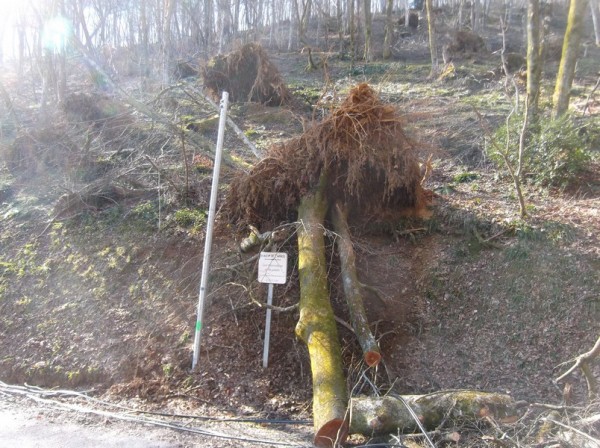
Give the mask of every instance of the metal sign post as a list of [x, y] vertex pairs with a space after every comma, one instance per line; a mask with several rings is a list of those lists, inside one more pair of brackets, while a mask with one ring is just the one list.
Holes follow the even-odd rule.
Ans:
[[221, 107], [216, 149], [214, 163], [209, 210], [205, 240], [204, 253], [201, 277], [197, 310], [197, 318], [195, 328], [195, 334], [192, 367], [192, 371], [196, 366], [199, 358], [201, 330], [202, 330], [204, 305], [206, 295], [209, 269], [212, 240], [215, 217], [215, 213], [222, 153], [228, 101], [228, 93], [223, 91], [220, 107]]
[[258, 277], [258, 281], [262, 283], [268, 283], [268, 292], [264, 343], [263, 356], [263, 367], [268, 368], [268, 359], [270, 340], [270, 331], [272, 311], [271, 308], [273, 300], [273, 294], [274, 284], [285, 284], [287, 275], [287, 253], [267, 252], [261, 252], [259, 260]]

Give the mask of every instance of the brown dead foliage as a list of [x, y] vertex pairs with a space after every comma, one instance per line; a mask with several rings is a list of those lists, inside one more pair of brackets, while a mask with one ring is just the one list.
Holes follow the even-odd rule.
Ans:
[[68, 122], [74, 125], [102, 135], [104, 140], [114, 140], [122, 137], [124, 132], [133, 122], [130, 112], [124, 104], [116, 99], [107, 95], [96, 93], [81, 92], [69, 95], [65, 98], [61, 105], [66, 118]]
[[468, 54], [486, 52], [487, 50], [484, 39], [480, 36], [470, 31], [464, 30], [460, 30], [455, 33], [452, 41], [448, 46], [448, 50], [452, 55], [463, 54]]
[[296, 211], [301, 198], [316, 187], [322, 174], [326, 175], [328, 196], [330, 201], [341, 200], [347, 205], [351, 223], [382, 220], [403, 214], [418, 214], [426, 208], [425, 193], [420, 184], [421, 176], [416, 150], [416, 143], [405, 134], [402, 119], [397, 113], [394, 107], [381, 102], [372, 88], [364, 83], [355, 87], [343, 102], [329, 117], [307, 129], [302, 135], [270, 148], [266, 157], [253, 167], [250, 173], [232, 184], [225, 208], [230, 220], [238, 223], [273, 224], [296, 220]]
[[526, 58], [522, 55], [518, 53], [508, 53], [505, 55], [506, 67], [509, 73], [515, 73], [520, 71], [526, 67]]
[[61, 196], [54, 207], [54, 216], [57, 218], [69, 218], [74, 217], [84, 212], [94, 212], [110, 206], [120, 204], [127, 200], [138, 200], [148, 195], [149, 190], [145, 189], [142, 184], [132, 179], [120, 179], [119, 183], [109, 180], [101, 179], [86, 186], [82, 189], [78, 191], [72, 191]]
[[63, 167], [71, 162], [74, 154], [76, 154], [76, 145], [58, 128], [41, 128], [25, 133], [20, 134], [1, 152], [9, 169], [13, 172], [25, 172], [31, 174], [38, 174], [50, 168]]
[[563, 44], [563, 36], [553, 34], [546, 37], [544, 44], [544, 57], [545, 61], [551, 61], [556, 62], [560, 61], [562, 56]]
[[198, 75], [198, 70], [189, 63], [185, 61], [177, 61], [174, 70], [174, 75], [176, 79], [183, 79], [196, 76]]
[[115, 116], [124, 114], [126, 111], [123, 105], [106, 95], [85, 92], [87, 93], [74, 93], [67, 96], [61, 105], [63, 110], [69, 119], [69, 121], [80, 122], [95, 122], [99, 123], [115, 117]]
[[271, 106], [279, 106], [289, 101], [290, 95], [277, 68], [270, 60], [267, 54], [261, 46], [254, 43], [250, 43], [231, 53], [213, 58], [203, 70], [204, 86], [215, 99], [219, 99], [222, 91], [228, 91], [230, 101], [237, 102], [256, 102]]

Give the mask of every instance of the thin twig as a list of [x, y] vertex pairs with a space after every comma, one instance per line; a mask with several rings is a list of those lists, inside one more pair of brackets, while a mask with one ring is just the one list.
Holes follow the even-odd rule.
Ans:
[[269, 305], [259, 301], [252, 297], [251, 298], [252, 302], [259, 306], [261, 308], [265, 309], [269, 309], [278, 313], [284, 313], [291, 312], [297, 310], [299, 306], [298, 304], [294, 304], [286, 307], [281, 307], [273, 305]]
[[577, 429], [571, 426], [562, 423], [557, 421], [550, 418], [544, 418], [543, 420], [550, 422], [557, 425], [574, 432], [591, 441], [595, 443], [600, 447], [600, 439], [597, 439], [584, 432]]
[[550, 410], [563, 411], [581, 412], [584, 408], [580, 407], [570, 406], [555, 405], [543, 403], [530, 403], [529, 407], [545, 409]]
[[600, 355], [600, 337], [599, 337], [591, 350], [577, 357], [572, 367], [554, 381], [556, 382], [560, 382], [578, 368], [581, 369], [586, 379], [588, 387], [588, 395], [590, 399], [595, 398], [598, 393], [596, 380], [589, 368], [589, 362]]
[[507, 136], [506, 145], [507, 146], [505, 150], [501, 149], [496, 141], [492, 138], [488, 129], [483, 126], [483, 117], [475, 107], [474, 111], [480, 122], [482, 128], [487, 135], [492, 145], [498, 154], [500, 154], [513, 181], [514, 186], [517, 193], [520, 209], [520, 214], [523, 218], [527, 216], [527, 214], [524, 197], [522, 192], [520, 179], [517, 176], [508, 158], [509, 134], [508, 134], [510, 118], [515, 113], [515, 109], [513, 108], [506, 119]]
[[402, 396], [394, 394], [393, 396], [399, 398], [402, 402], [406, 408], [417, 425], [423, 436], [428, 443], [432, 448], [436, 448], [435, 444], [432, 441], [419, 418], [414, 411], [405, 400]]
[[583, 112], [584, 117], [586, 112], [589, 108], [589, 106], [591, 99], [591, 98], [600, 85], [600, 77], [599, 77], [594, 87], [588, 96], [586, 100], [586, 104], [583, 111]]
[[[228, 115], [226, 119], [228, 125], [232, 128], [238, 137], [245, 143], [255, 156], [256, 158], [261, 159], [263, 158], [261, 151], [252, 143], [244, 133]], [[215, 110], [219, 111], [220, 109], [218, 105], [211, 99], [207, 95], [201, 94], [202, 98], [212, 106]], [[199, 104], [198, 100], [186, 90], [183, 90], [184, 94], [197, 104]]]
[[[162, 173], [164, 171], [159, 167], [155, 164], [155, 163], [148, 155], [144, 154], [144, 158], [149, 162], [158, 173]], [[180, 190], [177, 186], [172, 180], [169, 176], [164, 176], [168, 183], [174, 188], [177, 193], [182, 194]]]

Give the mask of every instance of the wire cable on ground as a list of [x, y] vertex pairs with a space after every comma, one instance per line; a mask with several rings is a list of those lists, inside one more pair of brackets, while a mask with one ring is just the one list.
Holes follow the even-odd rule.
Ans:
[[419, 428], [422, 433], [424, 438], [426, 439], [431, 448], [436, 448], [436, 446], [428, 435], [426, 430], [418, 417], [414, 411], [410, 406], [404, 399], [402, 396], [394, 394], [394, 398], [395, 397], [399, 398], [407, 409], [413, 419]]
[[169, 413], [136, 409], [92, 397], [83, 392], [69, 390], [53, 389], [44, 389], [37, 386], [25, 385], [26, 386], [8, 385], [0, 381], [0, 393], [4, 389], [26, 393], [36, 393], [43, 397], [54, 397], [58, 396], [71, 397], [78, 397], [97, 404], [118, 409], [132, 413], [151, 415], [166, 417], [191, 419], [214, 422], [251, 423], [258, 424], [289, 425], [309, 425], [313, 423], [309, 420], [295, 420], [283, 419], [224, 417], [213, 417], [198, 415]]
[[[140, 411], [93, 398], [81, 392], [58, 390], [48, 390], [32, 386], [18, 386], [8, 385], [0, 381], [0, 392], [4, 395], [17, 395], [58, 409], [72, 411], [80, 413], [97, 415], [118, 420], [162, 427], [211, 437], [272, 446], [309, 447], [310, 445], [298, 442], [287, 442], [234, 435], [212, 430], [185, 426], [179, 423], [174, 423], [147, 417], [138, 417], [125, 414], [93, 409], [76, 405], [64, 403], [43, 397], [49, 395], [58, 395], [82, 398], [104, 406], [113, 406], [129, 413], [136, 413]], [[239, 419], [231, 419], [223, 420], [204, 417], [208, 420], [220, 423], [226, 421], [232, 423], [240, 423]], [[264, 419], [245, 419], [247, 423], [259, 423]], [[193, 416], [185, 416], [189, 418]]]

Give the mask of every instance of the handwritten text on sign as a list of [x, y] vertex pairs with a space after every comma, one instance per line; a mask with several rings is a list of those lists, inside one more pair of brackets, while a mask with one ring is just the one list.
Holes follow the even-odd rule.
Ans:
[[285, 284], [287, 275], [287, 253], [261, 252], [260, 254], [258, 272], [258, 281], [262, 283], [279, 284]]

